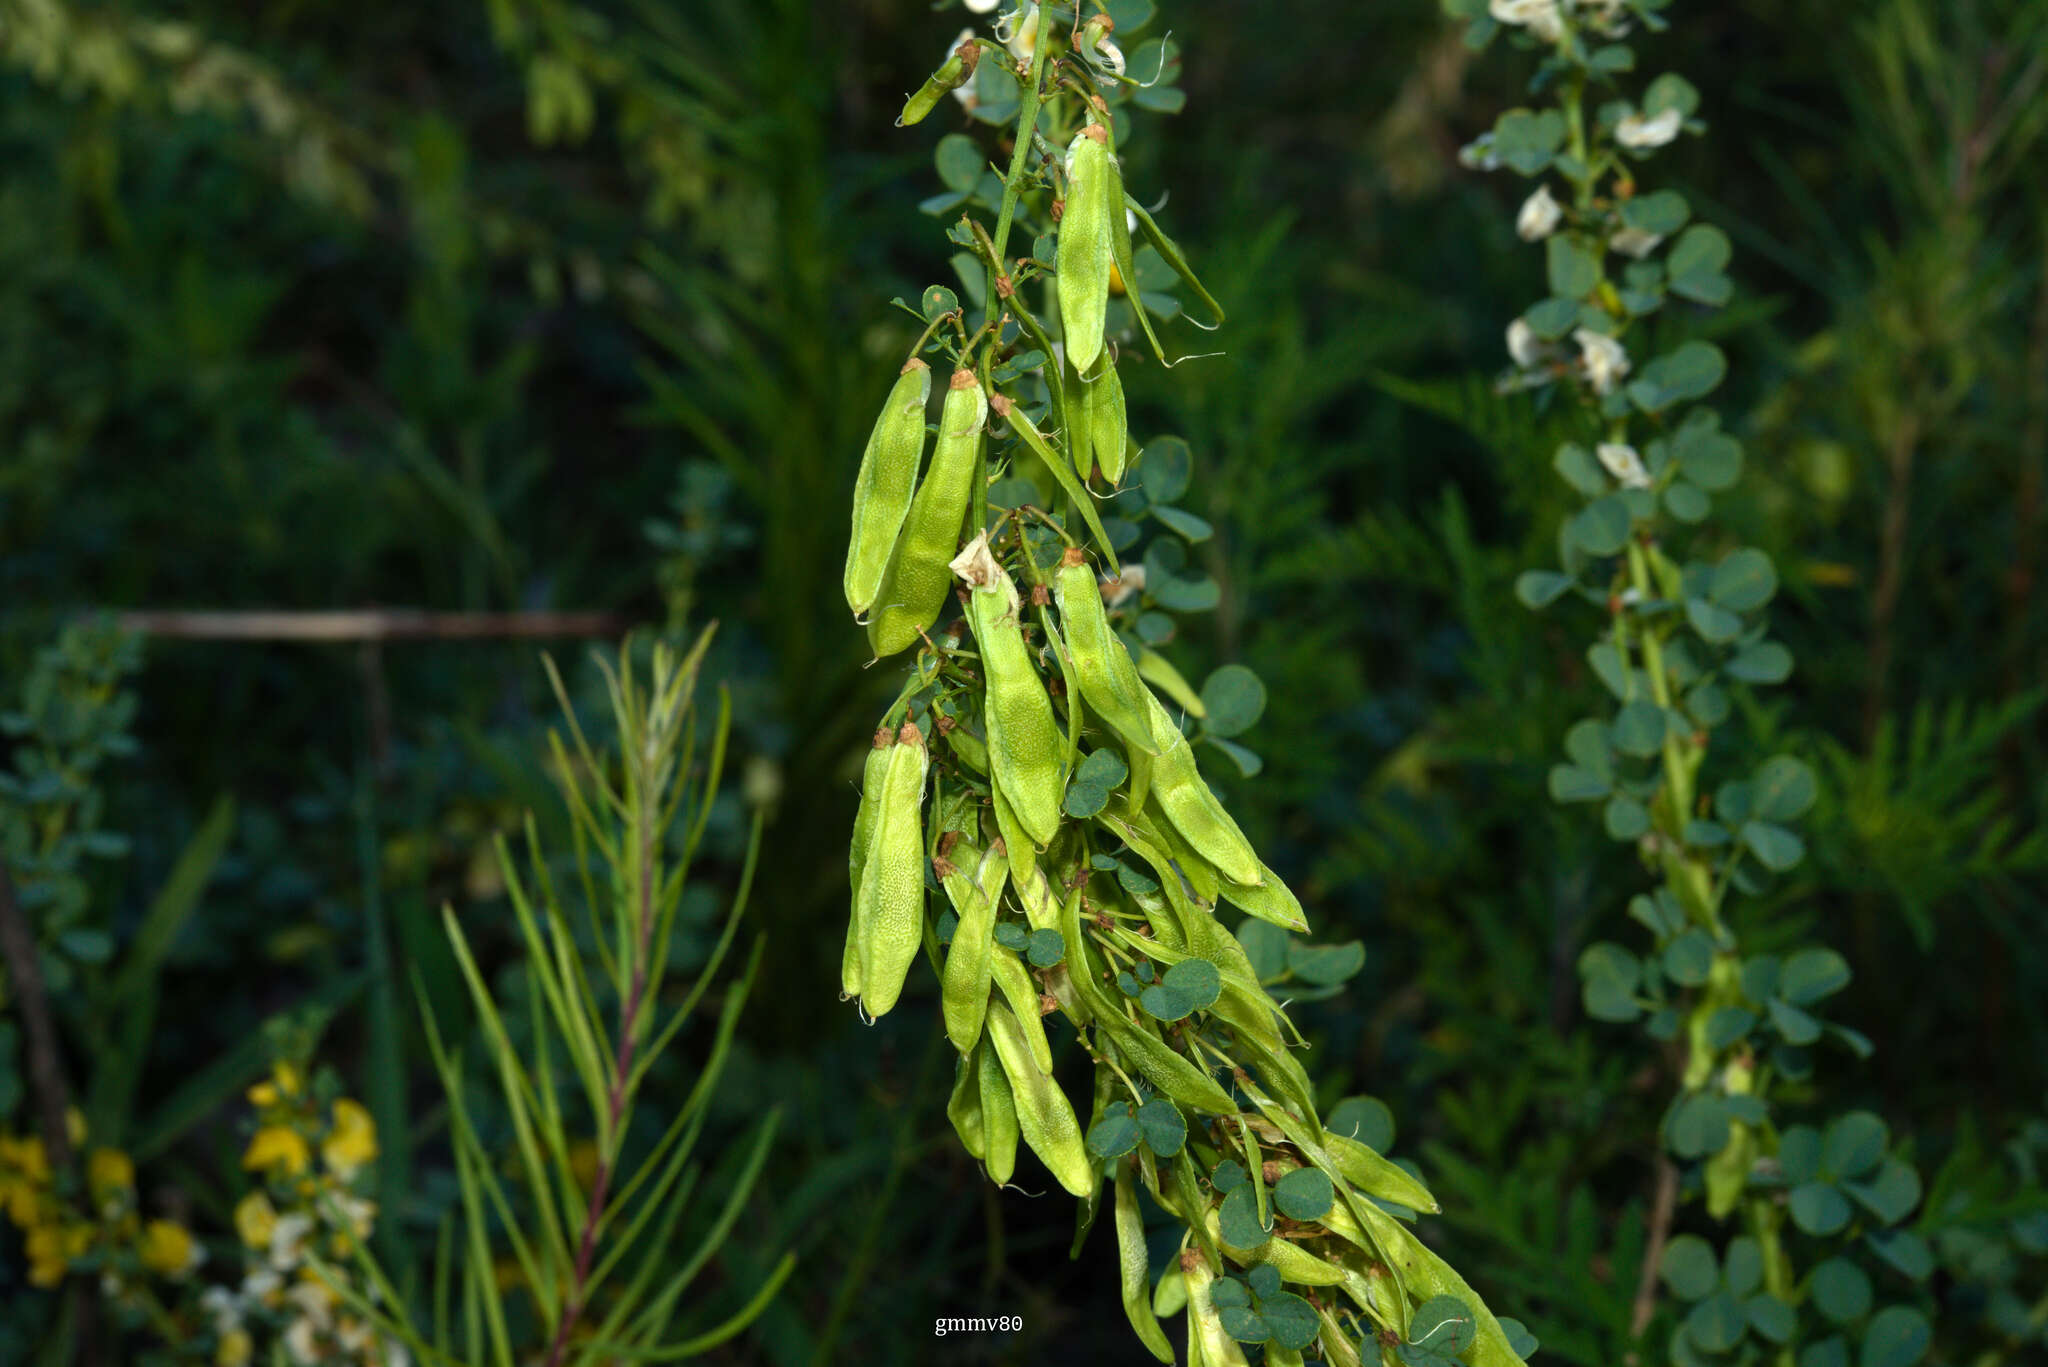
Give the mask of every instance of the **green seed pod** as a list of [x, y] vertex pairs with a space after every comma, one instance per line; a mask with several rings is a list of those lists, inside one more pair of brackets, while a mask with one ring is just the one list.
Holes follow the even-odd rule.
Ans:
[[1130, 1167], [1120, 1162], [1115, 1175], [1115, 1220], [1118, 1240], [1121, 1296], [1129, 1321], [1141, 1341], [1161, 1363], [1175, 1363], [1174, 1352], [1159, 1323], [1152, 1305], [1149, 1262], [1142, 1217]]
[[893, 744], [894, 733], [885, 727], [878, 730], [864, 763], [861, 797], [849, 853], [851, 903], [846, 940], [842, 958], [842, 1000], [860, 996], [860, 947], [862, 936], [859, 893], [880, 794], [889, 751]]
[[1035, 1062], [1045, 1073], [1053, 1072], [1054, 1063], [1049, 1041], [1043, 1025], [1040, 994], [1037, 985], [1017, 955], [1006, 950], [993, 955], [992, 978], [1016, 1018]]
[[992, 787], [993, 807], [1009, 867], [1010, 880], [1034, 930], [1059, 927], [1059, 906], [1048, 879], [1035, 858], [1033, 844], [1000, 787]]
[[897, 127], [916, 125], [927, 116], [944, 95], [960, 88], [973, 78], [980, 53], [980, 46], [970, 38], [955, 48], [945, 63], [931, 75], [919, 90], [908, 99], [896, 122]]
[[1100, 376], [1080, 381], [1080, 415], [1084, 431], [1075, 433], [1070, 439], [1079, 473], [1084, 480], [1090, 476], [1089, 465], [1099, 466], [1104, 477], [1112, 487], [1120, 484], [1124, 473], [1127, 444], [1127, 410], [1124, 392], [1114, 362], [1105, 362]]
[[1216, 1274], [1202, 1253], [1188, 1249], [1180, 1255], [1187, 1291], [1187, 1328], [1191, 1360], [1198, 1350], [1204, 1367], [1247, 1367], [1247, 1360], [1240, 1345], [1225, 1330], [1210, 1295]]
[[1064, 1188], [1077, 1197], [1087, 1198], [1095, 1191], [1097, 1172], [1088, 1156], [1072, 1106], [1050, 1073], [1037, 1066], [1023, 1028], [1006, 1003], [997, 999], [990, 1003], [987, 1021], [989, 1037], [1015, 1100], [1017, 1122], [1020, 1134]]
[[1171, 716], [1148, 691], [1154, 736], [1161, 747], [1153, 775], [1153, 796], [1183, 838], [1227, 879], [1248, 888], [1262, 885], [1265, 871], [1248, 840], [1215, 797], [1200, 774], [1195, 757]]
[[1164, 692], [1184, 711], [1198, 719], [1206, 719], [1206, 707], [1199, 695], [1180, 672], [1165, 657], [1150, 649], [1140, 648], [1136, 663], [1137, 672], [1146, 680]]
[[1426, 1246], [1402, 1223], [1369, 1201], [1357, 1200], [1348, 1204], [1364, 1222], [1366, 1236], [1377, 1244], [1377, 1257], [1385, 1262], [1409, 1297], [1419, 1302], [1438, 1296], [1451, 1296], [1463, 1302], [1474, 1314], [1478, 1335], [1461, 1359], [1475, 1367], [1524, 1367], [1522, 1359], [1514, 1353], [1497, 1318], [1458, 1273]]
[[1079, 547], [1067, 549], [1054, 576], [1054, 591], [1075, 676], [1087, 705], [1113, 728], [1128, 747], [1156, 755], [1160, 749], [1145, 701], [1147, 691], [1126, 648], [1109, 625], [1098, 582]]
[[991, 981], [992, 930], [1007, 868], [1005, 861], [964, 841], [957, 842], [948, 858], [941, 881], [959, 918], [942, 971], [942, 1006], [947, 1032], [955, 1047], [965, 1052], [981, 1037]]
[[1371, 1148], [1349, 1137], [1325, 1132], [1324, 1145], [1338, 1170], [1354, 1187], [1368, 1196], [1406, 1206], [1428, 1214], [1439, 1213], [1440, 1205], [1421, 1181]]
[[1091, 122], [1071, 141], [1065, 159], [1066, 193], [1059, 225], [1055, 261], [1058, 297], [1067, 355], [1078, 373], [1086, 375], [1102, 353], [1112, 259], [1112, 217], [1121, 222], [1121, 187], [1108, 146], [1108, 134], [1101, 124]]
[[1063, 457], [1054, 451], [1043, 435], [1037, 431], [1022, 409], [1002, 394], [992, 394], [989, 399], [990, 410], [1004, 421], [1033, 454], [1037, 456], [1075, 505], [1105, 557], [1114, 568], [1117, 564], [1113, 547], [1095, 508], [1093, 499], [1074, 472], [1071, 457]]
[[999, 1185], [1007, 1184], [1013, 1175], [1019, 1135], [1019, 1126], [1014, 1096], [1006, 1075], [988, 1039], [984, 1038], [976, 1052], [985, 1151], [983, 1158], [989, 1177]]
[[859, 966], [863, 1007], [871, 1017], [879, 1017], [894, 1007], [923, 938], [925, 857], [921, 815], [928, 759], [922, 736], [914, 724], [904, 724], [888, 754], [857, 900], [857, 915], [862, 923]]
[[985, 680], [984, 714], [993, 777], [1033, 843], [1042, 849], [1058, 831], [1065, 782], [1061, 762], [1066, 749], [1047, 692], [1022, 637], [1019, 594], [988, 548], [984, 532], [951, 565], [971, 589], [967, 615], [979, 648]]
[[985, 777], [988, 773], [988, 755], [985, 742], [971, 733], [961, 724], [946, 729], [943, 733], [950, 751], [970, 770]]
[[957, 552], [961, 528], [968, 508], [987, 418], [987, 400], [974, 373], [964, 369], [954, 372], [943, 406], [932, 460], [917, 491], [891, 557], [868, 623], [869, 641], [877, 659], [913, 646], [938, 617], [953, 581], [947, 564]]
[[1346, 1270], [1309, 1252], [1285, 1238], [1268, 1238], [1254, 1249], [1242, 1249], [1223, 1243], [1219, 1213], [1212, 1207], [1204, 1217], [1209, 1232], [1230, 1258], [1241, 1266], [1268, 1264], [1280, 1272], [1284, 1280], [1298, 1285], [1319, 1286], [1343, 1285], [1349, 1275]]
[[956, 1075], [946, 1111], [966, 1151], [978, 1159], [984, 1158], [986, 1151], [986, 1140], [979, 1082], [978, 1043], [956, 1060]]
[[885, 401], [864, 451], [855, 489], [851, 532], [843, 579], [846, 600], [857, 619], [864, 619], [877, 595], [910, 503], [923, 450], [926, 406], [930, 384], [929, 366], [915, 357], [907, 362]]
[[1307, 933], [1309, 928], [1298, 899], [1278, 876], [1261, 863], [1263, 883], [1250, 887], [1225, 880], [1220, 889], [1223, 898], [1251, 915], [1297, 933]]

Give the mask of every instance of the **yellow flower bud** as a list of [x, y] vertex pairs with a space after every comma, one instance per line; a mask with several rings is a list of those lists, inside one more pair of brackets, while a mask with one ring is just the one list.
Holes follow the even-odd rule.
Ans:
[[149, 1222], [142, 1231], [138, 1252], [143, 1265], [163, 1276], [179, 1277], [190, 1271], [200, 1261], [200, 1251], [188, 1229], [174, 1221], [158, 1219]]
[[276, 1212], [265, 1193], [255, 1192], [246, 1196], [236, 1205], [233, 1218], [238, 1235], [246, 1247], [254, 1249], [268, 1249], [277, 1221]]
[[293, 1128], [283, 1125], [269, 1125], [259, 1129], [252, 1138], [242, 1160], [245, 1169], [266, 1171], [270, 1173], [297, 1176], [306, 1170], [310, 1162], [310, 1151], [306, 1140]]
[[131, 1158], [124, 1152], [117, 1149], [100, 1148], [92, 1151], [88, 1159], [88, 1186], [95, 1208], [102, 1208], [134, 1187], [134, 1168]]
[[340, 1098], [333, 1104], [333, 1124], [321, 1147], [322, 1156], [329, 1169], [346, 1181], [364, 1166], [378, 1155], [374, 1123], [369, 1113], [360, 1103], [348, 1098]]

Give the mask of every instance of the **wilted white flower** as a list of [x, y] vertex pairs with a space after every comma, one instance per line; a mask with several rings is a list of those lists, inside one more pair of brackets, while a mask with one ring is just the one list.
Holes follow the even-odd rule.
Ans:
[[1629, 372], [1630, 363], [1623, 347], [1614, 338], [1583, 328], [1577, 328], [1572, 335], [1581, 350], [1581, 360], [1595, 393], [1603, 396], [1612, 392], [1619, 380]]
[[[971, 79], [949, 92], [962, 106], [971, 109], [978, 101], [975, 91], [975, 82]], [[950, 59], [963, 43], [976, 37], [973, 28], [963, 28], [947, 47], [940, 64]], [[988, 4], [979, 7], [983, 12], [992, 7], [996, 0], [989, 0]], [[970, 0], [970, 8], [976, 8], [976, 0]]]
[[997, 38], [1003, 42], [1014, 57], [1028, 69], [1035, 55], [1040, 17], [1039, 6], [1027, 1], [997, 22]]
[[1518, 212], [1516, 223], [1517, 235], [1527, 242], [1540, 241], [1554, 231], [1562, 217], [1562, 210], [1545, 185], [1540, 185], [1525, 201]]
[[1609, 245], [1613, 250], [1639, 260], [1647, 256], [1663, 239], [1662, 235], [1633, 227], [1622, 227], [1609, 240]]
[[1534, 35], [1544, 42], [1556, 41], [1563, 33], [1557, 0], [1490, 0], [1489, 13], [1499, 22], [1513, 26], [1527, 26]]
[[1652, 480], [1636, 449], [1631, 445], [1619, 443], [1602, 443], [1596, 446], [1597, 459], [1610, 475], [1625, 488], [1648, 489]]
[[1507, 347], [1512, 358], [1517, 366], [1526, 369], [1540, 365], [1550, 358], [1552, 349], [1541, 340], [1526, 321], [1518, 317], [1509, 324], [1506, 335]]
[[1098, 586], [1107, 606], [1115, 607], [1143, 590], [1146, 584], [1146, 571], [1142, 564], [1133, 562], [1122, 564], [1120, 577], [1102, 580]]
[[1107, 70], [1117, 77], [1123, 76], [1126, 69], [1126, 60], [1120, 48], [1109, 36], [1109, 19], [1105, 16], [1099, 16], [1082, 26], [1080, 41], [1084, 54], [1092, 65]]
[[1630, 113], [1621, 120], [1615, 130], [1616, 140], [1624, 147], [1641, 150], [1664, 146], [1676, 139], [1684, 120], [1676, 108], [1668, 108], [1655, 116], [1647, 118], [1639, 111]]

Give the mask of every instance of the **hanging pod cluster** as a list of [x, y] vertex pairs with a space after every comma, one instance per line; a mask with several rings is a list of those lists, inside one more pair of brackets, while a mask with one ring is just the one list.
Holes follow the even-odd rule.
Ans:
[[[1165, 659], [1133, 644], [1135, 611], [1091, 483], [1123, 481], [1131, 444], [1116, 345], [1140, 330], [1158, 351], [1138, 290], [1111, 105], [1083, 82], [1121, 98], [1129, 79], [1083, 62], [1067, 17], [1044, 11], [1035, 48], [1011, 61], [983, 43], [976, 89], [986, 99], [992, 72], [1018, 88], [1020, 142], [992, 232], [969, 211], [954, 235], [987, 270], [986, 317], [977, 330], [957, 304], [933, 314], [915, 352], [949, 357], [954, 366], [925, 465], [928, 370], [914, 358], [894, 383], [861, 463], [847, 564], [847, 597], [878, 659], [916, 648], [914, 668], [866, 756], [850, 860], [851, 909], [842, 964], [842, 992], [875, 1018], [898, 1006], [921, 950], [938, 988], [943, 1027], [959, 1055], [947, 1113], [962, 1143], [998, 1184], [1018, 1179], [1021, 1146], [1080, 1204], [1076, 1253], [1104, 1203], [1113, 1211], [1123, 1302], [1137, 1336], [1161, 1362], [1175, 1359], [1160, 1316], [1187, 1315], [1191, 1362], [1240, 1364], [1255, 1343], [1268, 1363], [1426, 1361], [1510, 1367], [1534, 1347], [1518, 1324], [1500, 1320], [1409, 1228], [1437, 1204], [1413, 1172], [1324, 1121], [1299, 1055], [1302, 1041], [1225, 916], [1306, 933], [1302, 907], [1209, 786], [1184, 723], [1191, 692]], [[1155, 1266], [1146, 1218], [1173, 1221], [1181, 1254]], [[1147, 241], [1205, 299], [1177, 249], [1153, 228]], [[1005, 255], [1018, 227], [1041, 242], [1028, 260]], [[1096, 15], [1086, 51], [1100, 53], [1109, 25]]]

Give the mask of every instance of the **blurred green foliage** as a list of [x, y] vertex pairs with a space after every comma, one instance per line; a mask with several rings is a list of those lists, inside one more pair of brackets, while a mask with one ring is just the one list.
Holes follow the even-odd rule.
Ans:
[[[1103, 1249], [1067, 1263], [1068, 1219], [992, 1196], [942, 1125], [936, 1002], [914, 998], [870, 1032], [834, 1000], [848, 830], [866, 722], [893, 693], [832, 590], [846, 496], [867, 422], [912, 331], [882, 304], [955, 279], [916, 205], [953, 102], [912, 133], [888, 125], [962, 18], [873, 0], [496, 1], [483, 7], [12, 2], [0, 26], [0, 695], [20, 708], [41, 652], [81, 608], [600, 609], [671, 627], [724, 622], [704, 670], [733, 688], [737, 782], [715, 810], [678, 953], [705, 954], [744, 853], [748, 801], [770, 809], [751, 913], [769, 945], [709, 1123], [729, 1139], [777, 1104], [786, 1118], [713, 1291], [757, 1285], [789, 1247], [800, 1270], [730, 1361], [920, 1361], [938, 1315], [1021, 1315], [1023, 1331], [949, 1341], [961, 1361], [1120, 1360], [1130, 1346]], [[1651, 1135], [1666, 1096], [1627, 1035], [1583, 1017], [1574, 961], [1619, 930], [1633, 879], [1627, 854], [1548, 802], [1542, 776], [1587, 684], [1571, 631], [1518, 606], [1510, 588], [1566, 509], [1543, 411], [1494, 399], [1507, 312], [1536, 286], [1506, 187], [1459, 170], [1454, 151], [1523, 95], [1511, 57], [1471, 58], [1433, 0], [1354, 4], [1174, 4], [1191, 112], [1143, 143], [1126, 179], [1141, 200], [1173, 185], [1175, 230], [1230, 316], [1219, 358], [1126, 375], [1135, 428], [1186, 436], [1213, 536], [1195, 554], [1223, 594], [1167, 651], [1189, 678], [1243, 660], [1267, 682], [1260, 773], [1225, 794], [1325, 938], [1369, 947], [1350, 992], [1304, 1007], [1332, 1092], [1384, 1098], [1445, 1205], [1455, 1261], [1564, 1362], [1619, 1361], [1653, 1197]], [[2044, 473], [2048, 473], [2048, 193], [2034, 173], [2048, 116], [2039, 0], [1733, 1], [1644, 46], [1698, 83], [1714, 134], [1672, 152], [1681, 189], [1738, 242], [1743, 303], [1713, 324], [1737, 365], [1723, 408], [1750, 452], [1749, 477], [1715, 514], [1783, 568], [1777, 622], [1801, 668], [1770, 704], [1726, 727], [1747, 757], [1799, 753], [1822, 775], [1805, 866], [1756, 908], [1746, 943], [1793, 944], [1823, 924], [1856, 971], [1833, 1013], [1873, 1036], [1883, 1069], [1835, 1069], [1819, 1106], [1880, 1111], [1932, 1181], [1925, 1208], [1950, 1300], [1943, 1360], [2022, 1351], [2045, 1282], [2038, 1163], [2048, 1076], [2048, 873]], [[258, 1072], [257, 1024], [309, 999], [336, 1008], [326, 1049], [379, 1114], [382, 1257], [424, 1266], [455, 1183], [406, 983], [420, 970], [443, 1022], [465, 1018], [435, 912], [505, 917], [490, 841], [534, 810], [546, 839], [568, 836], [539, 760], [552, 708], [531, 642], [435, 641], [362, 647], [162, 640], [133, 679], [137, 750], [94, 776], [125, 857], [77, 862], [85, 918], [122, 958], [221, 793], [239, 815], [196, 911], [168, 944], [132, 1114], [184, 1117], [151, 1154], [193, 1207], [226, 1218], [239, 1143], [221, 1102]], [[588, 717], [602, 696], [579, 643], [550, 643]], [[0, 1307], [22, 1292], [13, 1260], [0, 1262]], [[7, 736], [20, 775], [40, 742]]]

